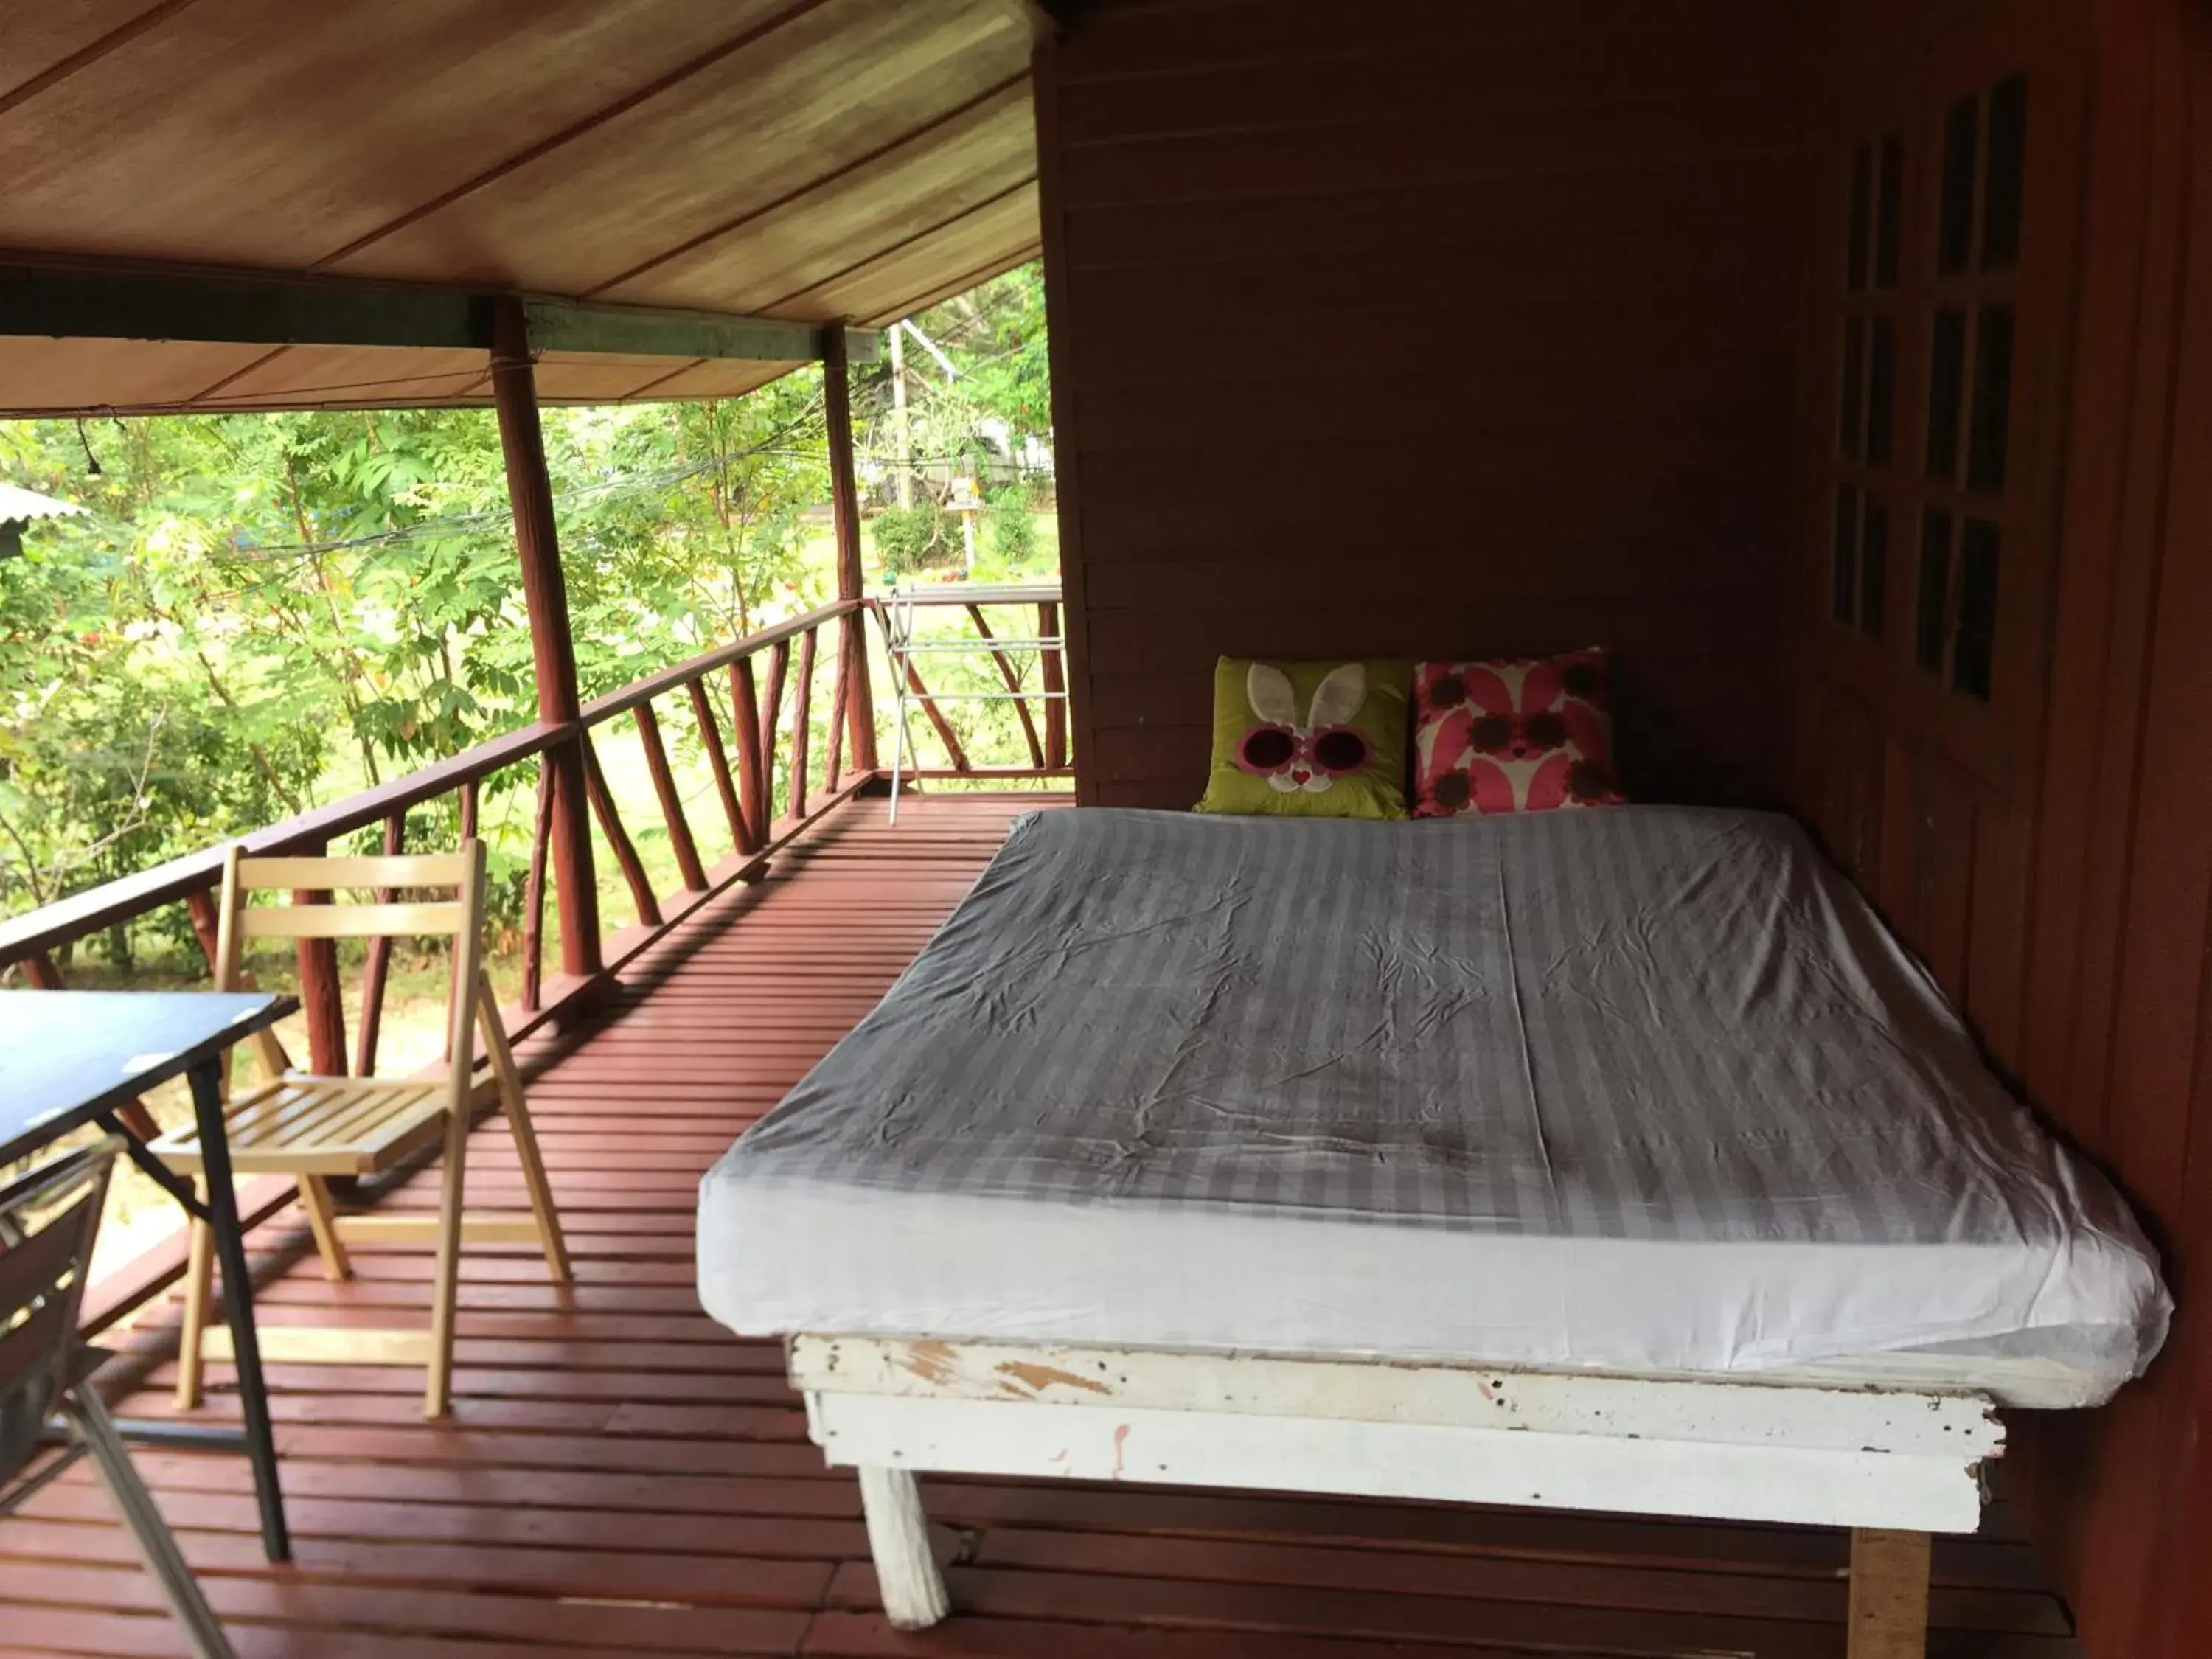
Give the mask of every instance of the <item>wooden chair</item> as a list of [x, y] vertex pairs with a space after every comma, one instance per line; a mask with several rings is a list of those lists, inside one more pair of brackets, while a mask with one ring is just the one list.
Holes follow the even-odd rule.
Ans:
[[[129, 1528], [142, 1559], [161, 1589], [196, 1659], [232, 1659], [233, 1650], [154, 1499], [137, 1472], [91, 1377], [107, 1354], [78, 1339], [78, 1314], [117, 1144], [111, 1140], [33, 1171], [0, 1192], [0, 1504], [4, 1516], [88, 1455]], [[48, 1425], [58, 1413], [68, 1433], [62, 1453], [20, 1481], [16, 1478], [52, 1437]]]
[[[234, 847], [226, 860], [220, 898], [216, 979], [222, 990], [238, 985], [245, 940], [450, 935], [454, 939], [445, 1073], [405, 1079], [286, 1074], [225, 1104], [230, 1161], [238, 1175], [275, 1173], [295, 1176], [319, 1252], [331, 1279], [350, 1275], [346, 1241], [435, 1244], [430, 1329], [274, 1327], [259, 1333], [264, 1359], [276, 1362], [416, 1364], [426, 1365], [425, 1414], [441, 1416], [449, 1408], [459, 1252], [462, 1242], [538, 1243], [557, 1282], [572, 1277], [562, 1231], [514, 1062], [481, 960], [485, 860], [482, 842], [469, 840], [457, 854], [404, 856], [245, 858]], [[474, 1035], [480, 1028], [497, 1100], [513, 1134], [534, 1214], [530, 1218], [465, 1215], [462, 1206], [465, 1152], [476, 1094]], [[445, 1164], [437, 1218], [336, 1215], [327, 1184], [330, 1177], [378, 1175], [441, 1140]], [[196, 1224], [191, 1243], [178, 1389], [180, 1407], [198, 1403], [204, 1358], [229, 1357], [228, 1332], [209, 1325], [212, 1241], [204, 1224]], [[435, 902], [249, 905], [248, 894], [274, 890], [331, 894], [340, 889], [395, 890], [453, 887], [456, 897]], [[204, 1177], [196, 1128], [167, 1134], [153, 1148], [178, 1171]]]

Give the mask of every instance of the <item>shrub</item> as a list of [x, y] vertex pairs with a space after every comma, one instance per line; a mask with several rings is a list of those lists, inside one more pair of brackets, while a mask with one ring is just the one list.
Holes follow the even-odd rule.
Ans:
[[992, 550], [1007, 567], [1024, 567], [1036, 554], [1037, 539], [1027, 489], [1018, 484], [994, 493], [989, 500], [988, 530]]
[[872, 520], [875, 543], [887, 575], [896, 577], [946, 564], [961, 562], [964, 552], [956, 515], [947, 512], [932, 498], [925, 495], [910, 509], [889, 508], [880, 511]]

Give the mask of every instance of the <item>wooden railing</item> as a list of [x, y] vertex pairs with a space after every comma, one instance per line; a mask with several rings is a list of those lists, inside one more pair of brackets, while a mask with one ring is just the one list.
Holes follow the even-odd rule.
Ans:
[[[589, 805], [632, 899], [635, 922], [602, 937], [595, 955], [610, 969], [630, 959], [705, 896], [763, 872], [768, 858], [820, 813], [868, 783], [874, 770], [845, 767], [850, 673], [865, 662], [860, 637], [866, 606], [840, 600], [684, 662], [586, 704], [574, 724], [529, 726], [362, 793], [240, 838], [253, 854], [325, 853], [339, 838], [380, 825], [383, 850], [404, 851], [410, 810], [454, 797], [460, 836], [477, 833], [480, 801], [495, 775], [536, 762], [537, 798], [523, 897], [521, 997], [507, 1022], [519, 1036], [589, 989], [544, 969], [554, 757], [566, 744], [580, 751]], [[220, 845], [76, 895], [0, 925], [0, 970], [18, 963], [30, 985], [57, 988], [65, 981], [58, 961], [65, 946], [88, 935], [182, 903], [205, 951], [212, 951], [213, 892], [225, 852]], [[312, 1068], [321, 1074], [374, 1073], [389, 974], [389, 941], [373, 941], [366, 962], [358, 1037], [349, 1068], [334, 950], [323, 941], [301, 945], [299, 972]], [[603, 772], [593, 738], [626, 718], [635, 725], [680, 880], [674, 892], [657, 892]], [[689, 702], [734, 852], [708, 868], [676, 781], [656, 702]], [[812, 698], [825, 633], [830, 634], [833, 692], [825, 752], [813, 752]], [[725, 701], [728, 728], [715, 710]]]
[[[574, 721], [532, 724], [369, 790], [238, 839], [252, 855], [324, 854], [348, 837], [374, 832], [385, 852], [407, 851], [410, 811], [450, 799], [459, 836], [477, 834], [482, 807], [516, 768], [534, 769], [535, 797], [521, 904], [520, 998], [502, 1012], [511, 1037], [586, 1012], [619, 970], [710, 896], [766, 873], [771, 858], [827, 811], [879, 779], [866, 634], [872, 601], [842, 599], [655, 673], [580, 706]], [[60, 989], [69, 947], [85, 938], [179, 906], [207, 961], [216, 954], [216, 891], [226, 850], [219, 844], [0, 922], [0, 977]], [[329, 940], [300, 942], [298, 968], [308, 1069], [323, 1075], [375, 1074], [392, 975], [391, 941], [371, 940], [362, 970], [360, 1016], [349, 1055], [336, 946]], [[573, 765], [635, 915], [629, 924], [605, 927], [595, 878], [580, 903], [567, 904], [555, 874], [556, 774]], [[672, 890], [657, 889], [602, 767], [599, 750], [626, 725], [635, 731], [678, 878]], [[918, 769], [919, 776], [1066, 776], [1065, 702], [1046, 702], [1041, 724], [1024, 708], [1030, 767], [976, 767], [935, 704], [924, 704], [952, 755], [951, 769]], [[697, 733], [732, 853], [709, 865], [672, 760], [662, 714], [685, 705]], [[96, 1329], [157, 1295], [183, 1266], [181, 1242], [158, 1248], [93, 1288], [88, 1317]], [[547, 970], [549, 902], [566, 927], [587, 920], [586, 974]], [[240, 1213], [254, 1226], [285, 1207], [292, 1183], [273, 1180], [241, 1184]], [[1021, 671], [975, 611], [972, 617], [1010, 686], [1019, 689]], [[1057, 653], [1036, 659], [1042, 687], [1059, 690], [1066, 678]], [[818, 747], [814, 720], [817, 681], [827, 681], [830, 714]], [[279, 1068], [296, 1063], [273, 1038], [260, 1051]], [[1040, 629], [1057, 632], [1057, 601]], [[151, 1130], [142, 1105], [133, 1127]]]

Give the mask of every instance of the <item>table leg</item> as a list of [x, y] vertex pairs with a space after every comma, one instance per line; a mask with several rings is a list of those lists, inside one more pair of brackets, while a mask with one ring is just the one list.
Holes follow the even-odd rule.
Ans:
[[265, 1555], [272, 1562], [289, 1559], [291, 1554], [265, 1388], [252, 1307], [251, 1279], [236, 1204], [222, 1107], [218, 1066], [213, 1060], [191, 1068], [188, 1074], [200, 1139], [214, 1244], [221, 1271], [225, 1313], [231, 1333], [249, 1457], [252, 1462]]

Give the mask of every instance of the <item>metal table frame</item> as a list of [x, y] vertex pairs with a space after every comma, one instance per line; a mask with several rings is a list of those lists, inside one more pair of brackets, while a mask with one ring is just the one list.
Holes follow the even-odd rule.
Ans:
[[[244, 1426], [240, 1431], [200, 1425], [125, 1420], [118, 1425], [128, 1441], [161, 1446], [244, 1451], [252, 1464], [264, 1553], [271, 1562], [290, 1559], [291, 1551], [252, 1302], [251, 1276], [236, 1203], [222, 1108], [222, 1057], [234, 1043], [276, 1024], [300, 1006], [295, 998], [270, 994], [161, 993], [164, 995], [220, 995], [242, 1010], [195, 1043], [157, 1057], [65, 1110], [49, 1114], [0, 1146], [0, 1163], [12, 1162], [90, 1124], [119, 1138], [129, 1158], [194, 1218], [209, 1223], [222, 1275], [222, 1302], [233, 1342]], [[118, 1117], [118, 1109], [143, 1091], [179, 1076], [186, 1079], [204, 1148], [208, 1196], [204, 1202], [189, 1182], [167, 1168]], [[118, 1018], [127, 1020], [131, 993], [28, 990], [0, 993], [9, 999], [94, 997], [115, 1002]]]

